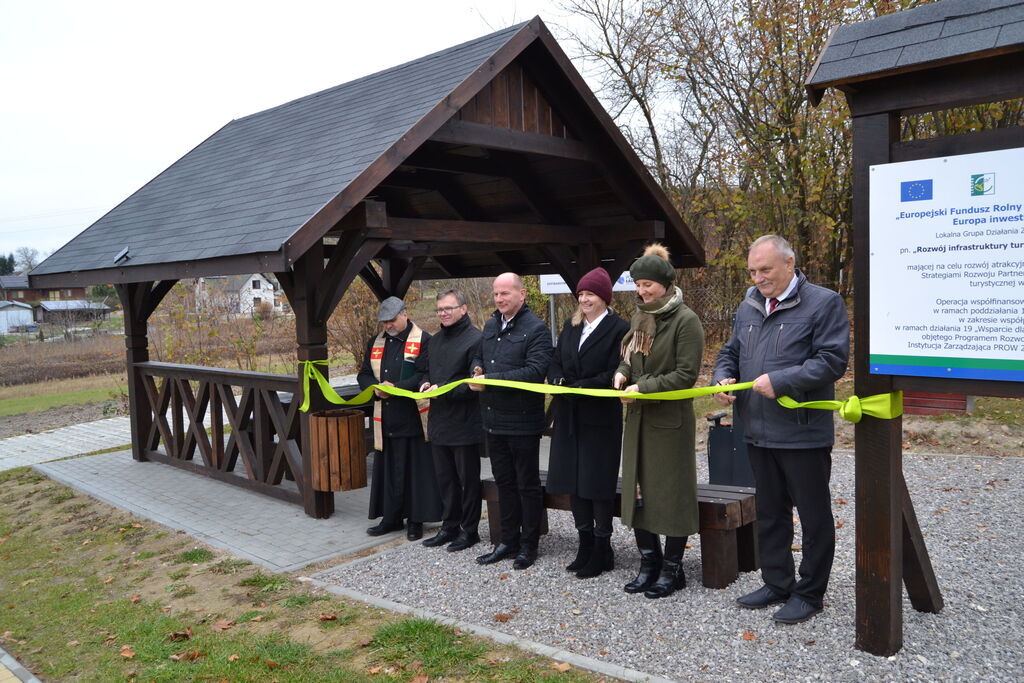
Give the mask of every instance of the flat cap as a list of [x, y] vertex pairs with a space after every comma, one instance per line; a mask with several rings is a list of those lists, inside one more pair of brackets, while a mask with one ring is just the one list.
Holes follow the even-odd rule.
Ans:
[[406, 306], [402, 300], [395, 296], [391, 296], [382, 301], [379, 306], [378, 313], [378, 321], [383, 322], [389, 321], [394, 319], [402, 312], [406, 310]]

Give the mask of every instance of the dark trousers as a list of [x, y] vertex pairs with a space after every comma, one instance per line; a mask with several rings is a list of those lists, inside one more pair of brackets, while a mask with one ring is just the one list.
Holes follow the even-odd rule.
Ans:
[[612, 521], [614, 505], [614, 499], [588, 499], [572, 495], [570, 501], [575, 526], [577, 530], [584, 533], [591, 532], [597, 537], [610, 537], [612, 532]]
[[498, 491], [501, 516], [501, 542], [511, 546], [519, 545], [536, 548], [539, 540], [543, 504], [539, 473], [539, 435], [501, 435], [487, 434], [487, 450]]
[[[835, 550], [835, 529], [829, 484], [831, 469], [831, 447], [807, 449], [774, 449], [758, 447], [748, 444], [747, 448], [751, 466], [755, 476], [759, 551], [762, 574], [765, 584], [783, 593], [795, 594], [814, 606], [820, 607], [828, 584]], [[794, 533], [792, 510], [795, 504], [802, 526], [802, 558], [799, 568], [799, 580], [795, 580], [793, 555], [791, 550]]]
[[442, 502], [442, 528], [455, 533], [463, 531], [469, 534], [477, 534], [481, 514], [480, 473], [480, 444], [454, 446], [432, 445], [433, 460]]

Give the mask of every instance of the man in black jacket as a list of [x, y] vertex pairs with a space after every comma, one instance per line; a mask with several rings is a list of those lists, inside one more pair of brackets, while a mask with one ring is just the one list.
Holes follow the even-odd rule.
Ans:
[[[422, 523], [440, 519], [441, 505], [429, 446], [426, 442], [422, 414], [427, 409], [411, 399], [394, 397], [377, 389], [373, 419], [375, 453], [371, 481], [369, 518], [383, 517], [380, 523], [367, 529], [368, 535], [377, 536], [401, 529], [405, 519], [408, 540], [417, 540], [422, 537]], [[383, 330], [368, 343], [362, 366], [357, 378], [361, 389], [378, 384], [416, 391], [421, 385], [427, 366], [425, 347], [431, 337], [409, 319], [404, 303], [398, 297], [389, 297], [379, 304], [378, 317]]]
[[[436, 535], [424, 541], [423, 546], [434, 547], [446, 544], [449, 552], [461, 551], [479, 542], [478, 527], [481, 514], [480, 481], [480, 448], [483, 441], [483, 433], [478, 394], [464, 384], [443, 395], [431, 399], [428, 425], [434, 464], [442, 500], [442, 526]], [[468, 377], [474, 354], [482, 333], [470, 323], [465, 295], [461, 291], [449, 289], [438, 294], [436, 310], [441, 326], [437, 334], [431, 337], [428, 344], [428, 371], [420, 391], [425, 392], [454, 381]]]
[[[544, 428], [544, 395], [531, 392], [470, 384], [472, 389], [480, 392], [487, 449], [498, 490], [501, 513], [501, 540], [492, 551], [476, 559], [481, 564], [491, 564], [513, 556], [515, 569], [526, 569], [536, 561], [543, 505], [539, 474], [539, 441]], [[493, 281], [493, 294], [497, 310], [485, 324], [480, 345], [474, 361], [474, 374], [476, 377], [543, 383], [552, 353], [549, 327], [526, 307], [526, 293], [519, 276], [513, 273], [504, 273]]]

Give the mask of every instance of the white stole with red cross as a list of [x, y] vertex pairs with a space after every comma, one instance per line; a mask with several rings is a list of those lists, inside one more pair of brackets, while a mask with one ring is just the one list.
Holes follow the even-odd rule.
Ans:
[[[403, 348], [403, 361], [415, 362], [421, 351], [422, 345], [422, 331], [414, 322]], [[384, 354], [385, 342], [385, 332], [382, 331], [375, 339], [371, 348], [370, 359], [371, 369], [377, 381], [381, 382], [381, 367]], [[373, 424], [374, 430], [374, 448], [379, 451], [383, 451], [382, 402], [379, 400], [374, 402]], [[416, 403], [420, 418], [424, 439], [429, 441], [427, 425], [429, 406], [429, 399], [417, 399]]]

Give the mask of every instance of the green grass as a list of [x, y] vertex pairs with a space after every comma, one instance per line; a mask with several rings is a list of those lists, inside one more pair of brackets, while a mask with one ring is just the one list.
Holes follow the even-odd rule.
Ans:
[[326, 596], [317, 596], [305, 594], [288, 597], [281, 602], [283, 606], [292, 608], [299, 607], [303, 607], [314, 602], [327, 600]]
[[178, 564], [187, 563], [194, 564], [206, 562], [213, 558], [213, 554], [210, 550], [202, 548], [195, 548], [181, 553], [174, 558], [173, 563]]
[[274, 592], [288, 588], [292, 584], [291, 580], [285, 577], [277, 575], [268, 575], [263, 573], [262, 570], [257, 570], [253, 576], [239, 582], [239, 585], [257, 588], [261, 592]]
[[382, 627], [375, 635], [369, 647], [374, 648], [370, 659], [410, 667], [417, 661], [423, 673], [429, 676], [439, 676], [448, 671], [467, 665], [482, 656], [487, 647], [481, 642], [456, 633], [454, 629], [429, 620], [415, 619], [407, 619]]
[[214, 574], [235, 574], [252, 564], [248, 561], [232, 559], [226, 559], [212, 565], [207, 569]]
[[87, 390], [7, 399], [0, 402], [0, 417], [43, 411], [51, 408], [99, 402], [109, 399], [110, 389], [90, 389]]

